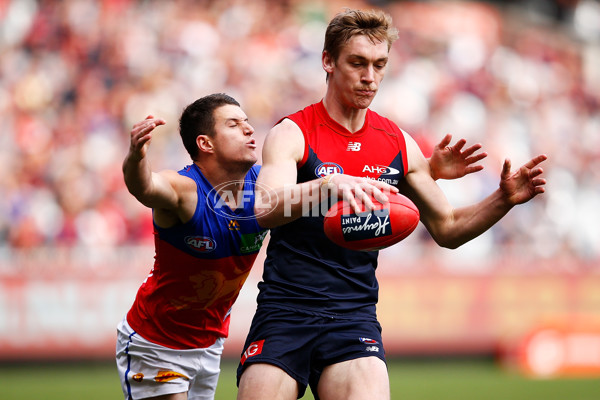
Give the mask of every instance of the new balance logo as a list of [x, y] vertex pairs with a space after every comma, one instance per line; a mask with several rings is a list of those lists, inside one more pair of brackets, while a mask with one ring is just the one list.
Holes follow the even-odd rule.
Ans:
[[349, 142], [348, 144], [347, 151], [360, 151], [361, 147], [361, 143], [359, 142]]

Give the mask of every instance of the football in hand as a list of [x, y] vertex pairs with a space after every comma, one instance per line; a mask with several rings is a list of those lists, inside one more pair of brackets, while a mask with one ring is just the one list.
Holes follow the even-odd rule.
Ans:
[[390, 246], [402, 240], [411, 234], [419, 223], [420, 214], [418, 209], [410, 199], [400, 194], [388, 194], [389, 202], [383, 205], [374, 199], [375, 209], [371, 211], [365, 211], [365, 206], [361, 205], [363, 211], [356, 214], [345, 200], [340, 200], [329, 209], [324, 218], [324, 232], [330, 240], [340, 246], [350, 249], [364, 251], [376, 251]]

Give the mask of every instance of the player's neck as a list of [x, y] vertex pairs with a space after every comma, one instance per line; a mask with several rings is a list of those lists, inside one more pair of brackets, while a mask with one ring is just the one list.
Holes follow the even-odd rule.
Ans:
[[[199, 168], [204, 176], [210, 183], [215, 188], [222, 186], [227, 184], [228, 189], [235, 191], [243, 188], [243, 181], [251, 166], [246, 165], [242, 166], [235, 165], [232, 163], [225, 165], [220, 164], [209, 161], [202, 161], [204, 162], [195, 161], [195, 163]], [[239, 185], [231, 185], [235, 182], [239, 182]]]
[[354, 133], [360, 130], [364, 125], [367, 112], [367, 108], [362, 109], [345, 105], [335, 97], [326, 95], [323, 100], [323, 104], [330, 117], [350, 132]]

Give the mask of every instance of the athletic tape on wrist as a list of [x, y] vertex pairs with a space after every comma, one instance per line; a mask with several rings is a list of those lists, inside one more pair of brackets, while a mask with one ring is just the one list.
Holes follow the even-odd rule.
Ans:
[[323, 178], [320, 184], [320, 188], [323, 189], [326, 185], [329, 189], [332, 178], [336, 175], [339, 175], [336, 173], [333, 173], [329, 174], [324, 177]]

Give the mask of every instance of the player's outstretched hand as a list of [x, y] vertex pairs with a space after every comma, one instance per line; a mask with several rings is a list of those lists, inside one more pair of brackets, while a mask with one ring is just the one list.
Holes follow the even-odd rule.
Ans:
[[524, 203], [530, 200], [537, 195], [545, 192], [545, 188], [546, 180], [540, 177], [544, 170], [538, 165], [547, 159], [546, 155], [542, 154], [535, 157], [530, 160], [513, 173], [511, 170], [511, 162], [508, 158], [504, 162], [501, 174], [500, 187], [510, 205], [515, 205]]
[[452, 139], [452, 134], [447, 134], [434, 148], [434, 150], [429, 160], [433, 180], [442, 179], [456, 179], [475, 172], [482, 170], [484, 166], [475, 164], [488, 156], [486, 152], [476, 153], [482, 148], [481, 144], [476, 144], [471, 146], [464, 150], [462, 150], [466, 143], [465, 139], [458, 140], [454, 146], [449, 146]]
[[[332, 191], [339, 198], [343, 199], [348, 202], [352, 209], [357, 213], [366, 210], [372, 210], [375, 208], [374, 199], [383, 204], [387, 203], [389, 199], [386, 194], [393, 193], [399, 193], [396, 187], [383, 182], [362, 177], [357, 177], [345, 174], [338, 174], [331, 176], [327, 183], [327, 189]], [[364, 204], [364, 210], [362, 207]]]
[[129, 148], [130, 157], [139, 161], [145, 157], [152, 137], [152, 131], [158, 126], [163, 125], [166, 123], [164, 119], [154, 118], [151, 114], [143, 120], [135, 124], [134, 125], [130, 133], [130, 150]]

